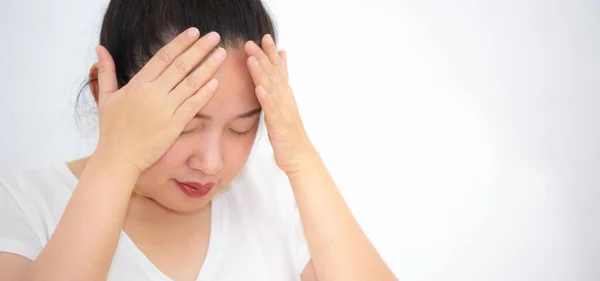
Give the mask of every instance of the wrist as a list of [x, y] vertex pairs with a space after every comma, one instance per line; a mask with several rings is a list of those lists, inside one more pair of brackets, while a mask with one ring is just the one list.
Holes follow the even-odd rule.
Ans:
[[137, 179], [142, 172], [140, 168], [132, 164], [131, 163], [124, 154], [109, 150], [98, 146], [89, 159], [88, 164], [101, 170], [116, 174], [122, 177], [129, 177]]
[[311, 145], [307, 145], [304, 149], [301, 150], [293, 168], [294, 169], [289, 169], [285, 172], [289, 179], [293, 177], [302, 176], [303, 174], [310, 173], [319, 167], [322, 163], [320, 156], [315, 148]]

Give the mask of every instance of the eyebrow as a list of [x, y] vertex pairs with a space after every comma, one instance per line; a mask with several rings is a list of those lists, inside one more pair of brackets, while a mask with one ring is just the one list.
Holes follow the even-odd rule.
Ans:
[[[238, 119], [249, 118], [261, 112], [262, 109], [261, 108], [257, 108], [247, 112], [238, 115], [233, 119]], [[199, 114], [196, 114], [195, 118], [210, 120], [212, 119], [212, 117], [201, 113], [197, 113]]]

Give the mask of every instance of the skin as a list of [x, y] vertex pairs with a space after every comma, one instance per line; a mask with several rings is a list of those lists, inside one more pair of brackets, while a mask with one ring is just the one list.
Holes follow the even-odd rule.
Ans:
[[[264, 111], [268, 135], [274, 149], [276, 165], [288, 176], [297, 202], [312, 258], [301, 275], [302, 281], [357, 280], [397, 280], [378, 254], [354, 218], [305, 131], [288, 80], [286, 52], [278, 51], [270, 36], [263, 37], [262, 49], [252, 42], [247, 42], [243, 47], [231, 50], [219, 61], [213, 53], [206, 64], [192, 71], [217, 43], [207, 35], [199, 40], [197, 30], [191, 28], [189, 34], [183, 33], [165, 47], [123, 88], [117, 89], [112, 60], [105, 49], [98, 47], [99, 62], [92, 67], [91, 77], [98, 77], [99, 82], [91, 84], [92, 92], [97, 93], [100, 122], [100, 140], [91, 157], [68, 164], [80, 180], [54, 234], [35, 262], [10, 254], [0, 254], [0, 270], [17, 278], [0, 280], [105, 280], [121, 229], [125, 230], [155, 265], [174, 280], [193, 280], [204, 260], [210, 226], [210, 199], [235, 177], [247, 159], [256, 134], [258, 114], [237, 118], [241, 114], [260, 108]], [[191, 198], [182, 194], [172, 180], [184, 181], [198, 178], [216, 183], [209, 194], [201, 198]], [[209, 88], [211, 78], [219, 82]], [[248, 133], [240, 137], [234, 131]], [[192, 261], [182, 266], [181, 260]], [[190, 66], [182, 70], [175, 66]], [[169, 249], [170, 255], [164, 255], [165, 249]], [[174, 63], [178, 59], [185, 63]]]

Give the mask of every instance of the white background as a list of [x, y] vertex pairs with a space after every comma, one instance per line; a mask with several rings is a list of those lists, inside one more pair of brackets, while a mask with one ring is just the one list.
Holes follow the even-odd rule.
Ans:
[[[362, 226], [400, 280], [600, 280], [600, 132], [597, 108], [600, 103], [600, 1], [533, 0], [441, 1], [426, 0], [294, 1], [273, 0], [270, 4], [278, 23], [281, 46], [289, 51], [292, 81], [306, 126]], [[0, 170], [11, 170], [70, 160], [88, 154], [93, 146], [93, 126], [76, 127], [74, 119], [74, 99], [94, 57], [105, 0], [76, 0], [54, 1], [31, 0], [27, 1], [2, 1], [0, 8]]]

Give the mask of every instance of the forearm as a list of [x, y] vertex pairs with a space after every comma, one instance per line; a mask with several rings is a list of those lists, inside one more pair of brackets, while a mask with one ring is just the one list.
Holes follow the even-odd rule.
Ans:
[[397, 280], [375, 249], [355, 219], [318, 154], [314, 149], [310, 149], [305, 158], [299, 165], [297, 172], [288, 175], [299, 209], [302, 222], [309, 246], [312, 260], [318, 281], [345, 280], [376, 280], [380, 281], [391, 280]]
[[116, 161], [98, 156], [92, 156], [81, 175], [79, 182], [51, 238], [29, 270], [29, 280], [105, 280], [118, 242], [126, 213], [130, 195], [138, 176], [139, 172], [124, 166], [115, 165]]

